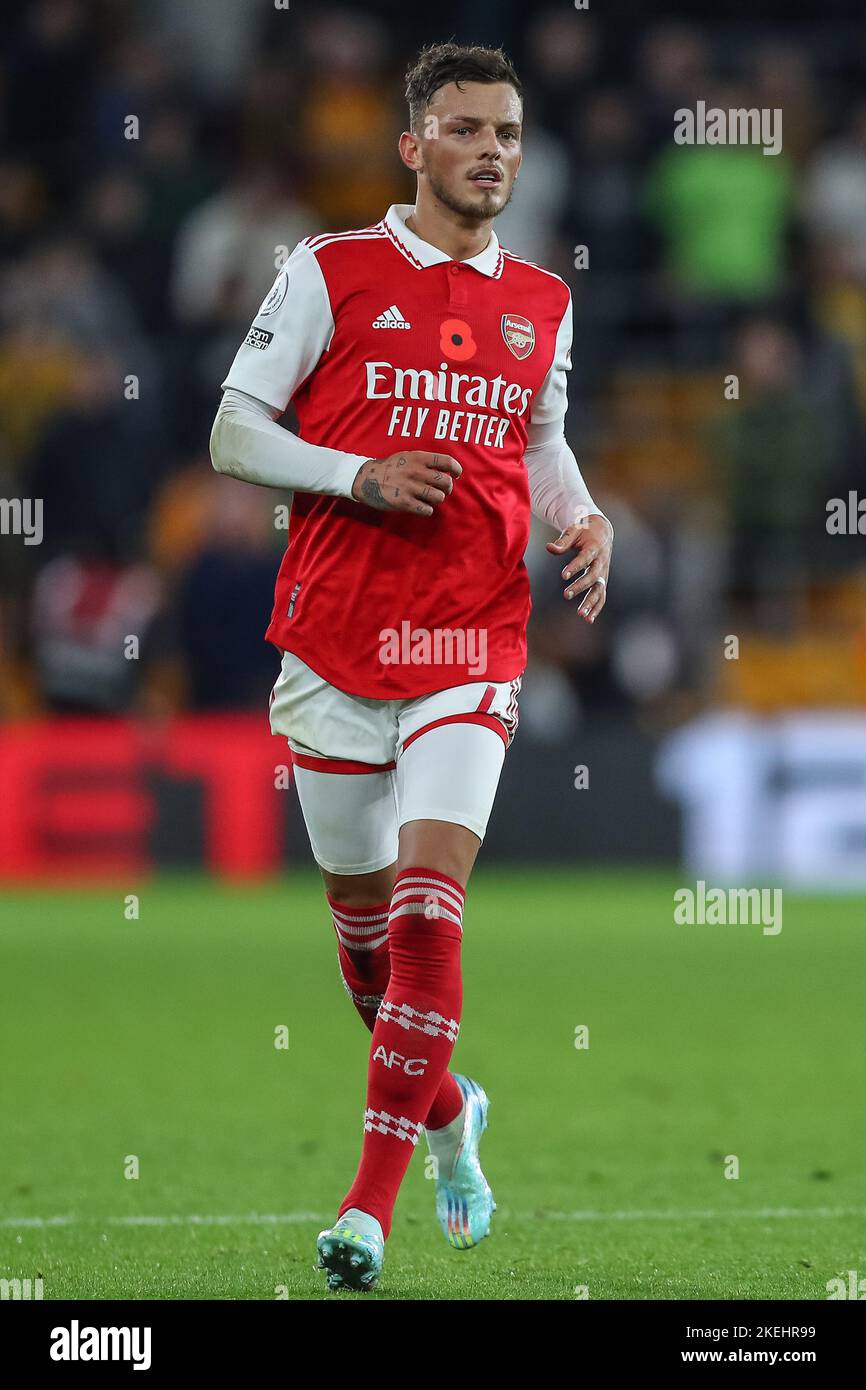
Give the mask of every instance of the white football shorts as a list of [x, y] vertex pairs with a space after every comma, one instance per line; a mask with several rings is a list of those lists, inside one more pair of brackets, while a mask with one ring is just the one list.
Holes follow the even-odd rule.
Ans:
[[330, 873], [349, 875], [373, 872], [397, 861], [399, 827], [414, 819], [434, 819], [460, 824], [484, 838], [505, 755], [517, 729], [520, 676], [508, 682], [477, 681], [414, 698], [379, 700], [351, 695], [330, 685], [294, 654], [286, 652], [270, 699], [271, 732], [288, 740], [301, 807], [316, 862]]

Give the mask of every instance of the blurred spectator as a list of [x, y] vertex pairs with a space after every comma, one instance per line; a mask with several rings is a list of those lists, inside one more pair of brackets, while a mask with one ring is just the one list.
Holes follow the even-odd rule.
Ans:
[[589, 259], [586, 269], [573, 273], [576, 317], [581, 325], [581, 351], [575, 354], [575, 392], [584, 395], [593, 393], [613, 363], [622, 359], [627, 325], [635, 329], [642, 312], [642, 273], [652, 264], [653, 243], [642, 217], [637, 115], [625, 92], [603, 87], [589, 96], [574, 129], [572, 175], [568, 183], [568, 200], [562, 219], [563, 236], [570, 253], [569, 264], [573, 264], [583, 246]]
[[580, 99], [592, 80], [599, 60], [599, 39], [597, 26], [592, 14], [557, 7], [548, 9], [532, 17], [526, 41], [528, 58], [524, 77], [526, 116], [530, 128], [539, 125], [559, 136], [567, 138], [572, 134], [575, 113], [579, 106]]
[[696, 26], [665, 20], [649, 28], [638, 40], [637, 85], [641, 111], [642, 136], [648, 149], [653, 150], [660, 146], [668, 148], [673, 135], [674, 113], [680, 108], [694, 108], [696, 101], [706, 97], [711, 80], [708, 45]]
[[[774, 292], [784, 279], [786, 267], [786, 236], [793, 198], [791, 175], [783, 154], [766, 156], [759, 145], [676, 145], [671, 124], [670, 142], [649, 171], [646, 195], [648, 212], [664, 238], [667, 266], [674, 289], [686, 299], [748, 303]], [[733, 86], [707, 92], [707, 108], [733, 109], [752, 106], [751, 94]]]
[[305, 74], [302, 69], [301, 52], [275, 53], [269, 52], [249, 68], [242, 96], [234, 107], [224, 113], [222, 136], [234, 167], [267, 166], [297, 185], [302, 201], [308, 200], [304, 181], [311, 166], [311, 151], [306, 140], [299, 140], [298, 133], [304, 124], [306, 108]]
[[64, 555], [44, 566], [36, 583], [33, 606], [33, 650], [40, 693], [53, 711], [69, 713], [120, 713], [130, 708], [137, 690], [147, 653], [147, 639], [159, 605], [159, 581], [150, 566], [107, 560], [94, 555]]
[[821, 113], [810, 56], [806, 48], [794, 43], [776, 42], [761, 44], [752, 56], [749, 84], [752, 91], [752, 101], [757, 108], [782, 109], [784, 125], [784, 149], [788, 160], [797, 165], [802, 164], [811, 154], [819, 132]]
[[159, 322], [165, 297], [166, 264], [160, 262], [158, 243], [146, 234], [146, 193], [141, 180], [132, 171], [120, 170], [102, 175], [84, 188], [82, 198], [83, 225], [101, 265], [115, 280], [120, 281], [144, 329], [155, 327]]
[[177, 69], [175, 51], [156, 36], [121, 29], [110, 46], [103, 76], [96, 90], [93, 105], [93, 130], [94, 152], [100, 159], [125, 161], [136, 159], [140, 140], [161, 109], [179, 100], [184, 82]]
[[69, 404], [49, 422], [33, 461], [29, 483], [34, 496], [44, 499], [45, 538], [39, 552], [43, 558], [72, 552], [126, 559], [141, 552], [144, 517], [157, 480], [158, 454], [139, 401], [126, 399], [122, 390], [122, 374], [115, 359], [105, 352], [78, 356], [72, 378]]
[[43, 176], [35, 164], [10, 159], [0, 161], [0, 255], [4, 260], [22, 254], [28, 247], [33, 238], [41, 232], [48, 204], [48, 197]]
[[171, 271], [176, 236], [183, 221], [216, 189], [215, 173], [196, 148], [195, 133], [191, 119], [181, 107], [168, 107], [148, 122], [142, 134], [140, 154], [135, 163], [109, 168], [84, 187], [81, 199], [83, 225], [104, 268], [123, 285], [140, 323], [148, 330], [165, 330], [171, 323]]
[[37, 323], [22, 323], [7, 330], [0, 337], [0, 447], [6, 453], [10, 470], [21, 477], [26, 475], [29, 458], [39, 441], [46, 423], [66, 405], [72, 393], [76, 357], [74, 348], [66, 338], [42, 327]]
[[0, 291], [0, 312], [5, 323], [23, 326], [34, 322], [84, 350], [112, 351], [127, 371], [139, 370], [150, 358], [130, 305], [118, 283], [100, 267], [84, 239], [58, 235], [9, 268], [5, 283]]
[[757, 316], [745, 319], [737, 334], [734, 346], [734, 367], [739, 379], [740, 400], [730, 402], [711, 432], [711, 446], [728, 506], [731, 531], [730, 582], [733, 592], [775, 618], [781, 612], [790, 617], [809, 575], [815, 573], [822, 555], [827, 480], [832, 470], [820, 414], [803, 393], [803, 359], [795, 337], [781, 321]]
[[311, 74], [300, 125], [308, 162], [307, 193], [327, 227], [336, 230], [366, 226], [379, 220], [390, 204], [414, 198], [414, 183], [399, 161], [396, 147], [397, 135], [405, 123], [396, 85], [388, 81], [384, 71], [388, 50], [388, 35], [383, 24], [367, 15], [345, 11], [328, 11], [314, 20], [308, 32], [306, 52]]
[[854, 111], [840, 137], [819, 149], [808, 172], [803, 197], [803, 214], [812, 235], [834, 243], [836, 254], [850, 271], [866, 286], [866, 102], [862, 102]]
[[[175, 0], [149, 0], [149, 4], [161, 35], [173, 51], [180, 51], [186, 68], [190, 70], [200, 91], [214, 99], [223, 99], [241, 87], [265, 26], [269, 6], [244, 3], [238, 5], [237, 0], [186, 0], [179, 6]], [[290, 24], [292, 16], [288, 6], [279, 15]]]
[[245, 169], [227, 188], [192, 212], [180, 229], [176, 249], [173, 286], [173, 311], [181, 324], [219, 328], [228, 325], [234, 334], [247, 326], [275, 278], [279, 248], [293, 249], [297, 242], [317, 231], [317, 216], [296, 199], [289, 181], [271, 167]]
[[250, 322], [274, 281], [276, 270], [300, 240], [318, 231], [318, 217], [297, 199], [290, 177], [269, 166], [244, 166], [224, 190], [195, 209], [183, 224], [176, 239], [171, 288], [171, 309], [176, 326], [172, 380], [172, 407], [178, 441], [182, 449], [195, 452], [210, 431], [219, 385]]
[[570, 183], [570, 169], [567, 149], [559, 139], [542, 129], [533, 129], [530, 125], [523, 137], [523, 160], [511, 202], [497, 220], [496, 232], [501, 244], [519, 256], [547, 266], [553, 265], [559, 258], [560, 226], [563, 216]]
[[37, 0], [21, 7], [21, 29], [8, 46], [8, 72], [4, 122], [9, 146], [20, 157], [37, 160], [48, 179], [60, 189], [71, 189], [87, 146], [86, 138], [98, 57], [93, 8], [82, 0]]
[[[851, 264], [851, 258], [837, 243], [822, 241], [812, 247], [813, 303], [815, 321], [835, 340], [837, 351], [852, 361], [859, 398], [860, 428], [851, 419], [852, 405], [846, 393], [844, 400], [844, 414], [836, 422], [851, 441], [851, 448], [857, 452], [862, 477], [864, 453], [863, 446], [863, 414], [866, 410], [866, 283]], [[835, 400], [828, 404], [833, 408]]]
[[206, 541], [181, 578], [178, 597], [179, 634], [187, 662], [190, 703], [196, 709], [266, 708], [267, 697], [280, 668], [277, 653], [263, 638], [272, 606], [274, 581], [279, 564], [278, 541], [286, 532], [274, 533], [275, 494], [216, 477], [211, 481]]

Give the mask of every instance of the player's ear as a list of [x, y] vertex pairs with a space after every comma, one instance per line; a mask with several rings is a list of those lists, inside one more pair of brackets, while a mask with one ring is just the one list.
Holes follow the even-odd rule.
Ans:
[[405, 131], [400, 135], [399, 146], [400, 157], [405, 165], [414, 172], [420, 172], [423, 168], [419, 139], [413, 132]]

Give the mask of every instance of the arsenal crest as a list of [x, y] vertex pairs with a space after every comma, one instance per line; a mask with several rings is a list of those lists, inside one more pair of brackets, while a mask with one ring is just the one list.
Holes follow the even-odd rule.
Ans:
[[504, 340], [512, 353], [519, 360], [523, 360], [529, 356], [535, 347], [535, 330], [533, 324], [523, 316], [511, 314], [503, 314], [501, 321], [501, 328]]

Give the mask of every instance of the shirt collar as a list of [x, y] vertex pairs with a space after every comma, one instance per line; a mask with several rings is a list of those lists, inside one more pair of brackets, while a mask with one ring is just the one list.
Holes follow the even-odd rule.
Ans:
[[[422, 239], [406, 226], [405, 219], [415, 211], [413, 205], [392, 205], [383, 219], [383, 225], [390, 238], [400, 252], [417, 268], [425, 268], [438, 264], [450, 262], [453, 258], [443, 251]], [[459, 263], [472, 267], [484, 275], [493, 278], [500, 278], [503, 264], [502, 252], [495, 232], [491, 229], [490, 240], [484, 250], [474, 257]]]

